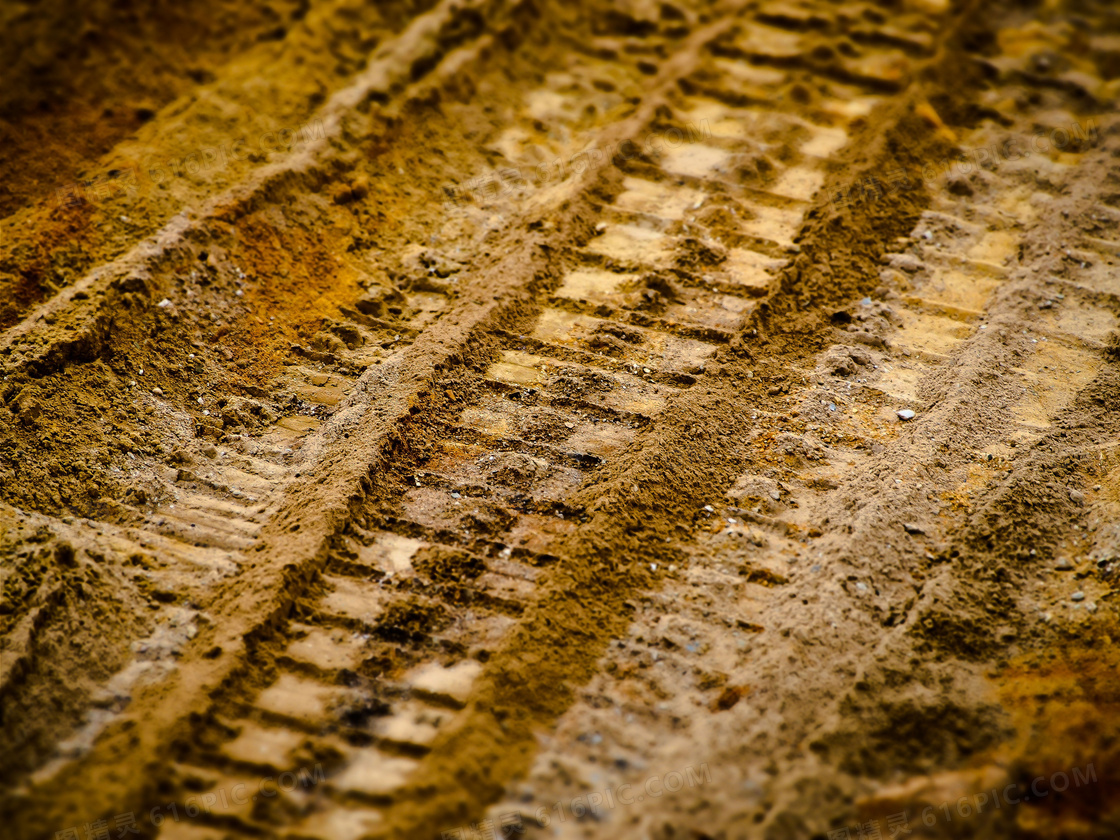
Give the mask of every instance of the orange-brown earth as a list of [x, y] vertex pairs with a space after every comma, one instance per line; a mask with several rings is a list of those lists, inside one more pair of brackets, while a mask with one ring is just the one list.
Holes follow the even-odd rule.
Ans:
[[0, 10], [0, 138], [0, 643], [1, 811], [12, 836], [213, 838], [526, 837], [858, 838], [863, 837], [1108, 838], [1120, 835], [1117, 578], [1120, 567], [1120, 279], [1120, 14], [1108, 2], [887, 2], [565, 3], [524, 0], [209, 2], [184, 7], [56, 0]]

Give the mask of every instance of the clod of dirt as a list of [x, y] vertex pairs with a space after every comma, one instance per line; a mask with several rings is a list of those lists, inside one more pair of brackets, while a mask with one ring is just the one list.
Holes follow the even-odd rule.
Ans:
[[826, 448], [806, 435], [799, 435], [791, 433], [781, 433], [775, 436], [773, 443], [774, 448], [781, 453], [801, 461], [807, 461], [818, 462], [827, 460], [828, 454]]
[[817, 371], [835, 376], [846, 377], [855, 374], [859, 366], [869, 366], [873, 363], [870, 354], [862, 349], [845, 345], [836, 345], [828, 350], [821, 358]]
[[421, 641], [447, 622], [446, 608], [437, 603], [428, 603], [414, 597], [408, 600], [391, 603], [377, 621], [375, 629], [379, 636], [389, 641], [401, 643]]
[[355, 307], [363, 314], [379, 318], [399, 316], [403, 314], [407, 306], [407, 301], [404, 295], [398, 289], [391, 287], [375, 287], [370, 289], [360, 298], [355, 303]]
[[412, 565], [417, 572], [436, 583], [456, 583], [475, 579], [486, 571], [485, 562], [480, 558], [465, 551], [458, 551], [442, 546], [432, 545], [418, 552], [412, 559]]
[[700, 270], [714, 267], [727, 260], [728, 252], [724, 246], [713, 240], [703, 240], [693, 237], [687, 237], [679, 243], [674, 263], [680, 268], [686, 270]]
[[522, 489], [527, 489], [535, 483], [551, 474], [553, 470], [552, 466], [542, 459], [520, 453], [503, 453], [490, 462], [489, 474], [497, 482]]
[[738, 506], [744, 508], [762, 507], [763, 510], [774, 510], [782, 497], [780, 485], [772, 479], [761, 476], [743, 476], [727, 493], [727, 497]]
[[732, 708], [744, 697], [750, 692], [750, 686], [728, 686], [710, 703], [710, 708], [712, 712], [726, 711]]

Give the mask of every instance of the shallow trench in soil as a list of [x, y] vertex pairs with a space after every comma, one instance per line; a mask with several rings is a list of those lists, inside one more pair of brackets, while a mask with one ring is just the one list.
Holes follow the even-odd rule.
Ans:
[[1120, 827], [1120, 9], [1105, 0], [797, 0], [738, 2], [498, 0], [206, 0], [188, 5], [49, 0], [0, 5], [0, 818], [13, 838], [212, 840], [579, 838], [870, 840], [874, 838], [1115, 838]]

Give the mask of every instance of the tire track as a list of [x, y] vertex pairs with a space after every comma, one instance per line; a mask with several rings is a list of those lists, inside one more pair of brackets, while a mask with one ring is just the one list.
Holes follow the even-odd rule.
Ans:
[[[167, 473], [168, 505], [133, 530], [110, 528], [109, 538], [178, 555], [178, 568], [240, 569], [234, 584], [218, 588], [171, 678], [140, 688], [88, 753], [42, 778], [18, 828], [29, 836], [80, 817], [218, 791], [313, 762], [329, 768], [325, 784], [210, 810], [193, 821], [164, 823], [162, 837], [427, 835], [475, 821], [535, 759], [538, 730], [561, 720], [615, 638], [677, 638], [677, 629], [653, 630], [654, 614], [690, 598], [683, 575], [712, 609], [678, 611], [677, 621], [720, 630], [791, 630], [782, 596], [801, 588], [805, 547], [836, 489], [869, 484], [877, 443], [898, 433], [881, 411], [930, 403], [929, 381], [976, 343], [983, 314], [1010, 295], [1004, 263], [1015, 260], [1018, 231], [1031, 222], [1002, 209], [980, 223], [960, 216], [953, 190], [840, 210], [829, 206], [828, 192], [945, 149], [944, 126], [925, 102], [941, 99], [965, 41], [990, 26], [974, 6], [946, 15], [936, 36], [924, 3], [886, 28], [870, 8], [855, 20], [823, 2], [802, 8], [753, 4], [694, 31], [665, 26], [584, 68], [590, 80], [606, 65], [632, 81], [655, 74], [631, 116], [599, 132], [548, 86], [528, 93], [510, 125], [566, 114], [572, 139], [555, 147], [565, 152], [710, 121], [714, 135], [556, 185], [519, 208], [506, 200], [452, 211], [463, 228], [487, 212], [515, 218], [453, 270], [421, 254], [432, 281], [400, 297], [371, 295], [326, 330], [337, 340], [298, 349], [284, 376], [310, 408], [260, 441], [247, 436]], [[1040, 349], [1012, 373], [1028, 384], [1008, 405], [1027, 447], [1064, 407], [1053, 373], [1088, 384], [1104, 353], [1107, 291], [1072, 291]], [[425, 65], [471, 11], [441, 4], [327, 107], [332, 139], [345, 134], [345, 118], [381, 90], [386, 113], [425, 94], [423, 80], [407, 88], [403, 68]], [[734, 683], [693, 670], [679, 640], [665, 645], [672, 678], [734, 690]], [[149, 774], [125, 773], [94, 788], [80, 781], [87, 769], [112, 765], [127, 754]], [[858, 300], [869, 288], [884, 253], [883, 285], [905, 292], [888, 306]], [[434, 66], [434, 91], [486, 45], [480, 42]], [[902, 588], [915, 578], [878, 547], [867, 558]], [[74, 344], [17, 356], [18, 364], [50, 368]], [[803, 797], [782, 790], [770, 821], [805, 812]], [[864, 368], [869, 357], [881, 361], [873, 378], [842, 389], [833, 378]], [[896, 501], [878, 488], [862, 523], [883, 520]], [[905, 620], [877, 591], [874, 619], [889, 628]], [[828, 427], [837, 408], [859, 421], [814, 438], [802, 426]], [[502, 140], [515, 163], [533, 163], [515, 131]], [[84, 323], [62, 297], [39, 314]], [[950, 400], [945, 416], [930, 421], [954, 429], [968, 412]], [[889, 246], [918, 219], [916, 245], [892, 254]], [[236, 201], [264, 202], [274, 182], [265, 178]], [[304, 166], [320, 171], [335, 154], [325, 143]], [[820, 353], [839, 323], [850, 343]], [[838, 599], [869, 589], [853, 572]], [[784, 456], [808, 469], [760, 470]], [[110, 282], [107, 268], [84, 281], [90, 290]], [[38, 329], [29, 323], [12, 332], [14, 347]], [[943, 233], [949, 253], [921, 244]], [[659, 67], [638, 56], [668, 51]], [[165, 240], [176, 248], [187, 222]], [[708, 523], [733, 513], [727, 530]], [[732, 505], [709, 503], [726, 489]], [[313, 362], [342, 362], [329, 374]], [[312, 408], [332, 417], [320, 429]]]

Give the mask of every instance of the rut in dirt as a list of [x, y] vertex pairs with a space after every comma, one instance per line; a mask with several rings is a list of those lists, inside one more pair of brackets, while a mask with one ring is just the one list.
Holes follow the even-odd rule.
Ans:
[[[955, 836], [937, 806], [1093, 767], [1092, 783], [1035, 806], [975, 816], [970, 829], [998, 837], [1107, 836], [1114, 823], [1114, 635], [1116, 279], [1115, 12], [1103, 3], [1042, 7], [914, 2], [890, 10], [841, 3], [607, 6], [484, 2], [389, 6], [323, 2], [249, 7], [237, 34], [257, 40], [235, 60], [221, 41], [188, 81], [162, 79], [143, 128], [118, 126], [89, 141], [103, 177], [57, 164], [63, 197], [21, 185], [5, 214], [2, 437], [5, 569], [3, 702], [7, 755], [4, 806], [19, 836], [41, 837], [98, 820], [150, 836], [322, 838], [551, 832], [822, 837], [859, 822]], [[160, 184], [130, 166], [178, 130], [209, 144], [217, 124], [251, 150], [217, 168], [175, 153], [174, 177]], [[701, 766], [700, 785], [637, 806], [612, 794]], [[132, 81], [111, 77], [89, 97], [119, 97]]]

